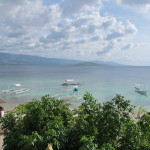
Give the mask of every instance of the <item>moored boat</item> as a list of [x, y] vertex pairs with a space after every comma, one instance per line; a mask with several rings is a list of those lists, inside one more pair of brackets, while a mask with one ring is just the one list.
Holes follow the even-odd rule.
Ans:
[[75, 85], [79, 85], [82, 84], [78, 81], [73, 80], [75, 79], [67, 79], [64, 81], [65, 82], [61, 84], [64, 86]]
[[146, 95], [147, 93], [147, 91], [143, 85], [137, 84], [135, 86], [135, 91], [140, 94], [142, 95]]
[[73, 98], [79, 99], [83, 97], [79, 95], [79, 91], [78, 86], [74, 86], [73, 89], [64, 89], [66, 90], [62, 92], [62, 93], [51, 96], [58, 99], [68, 100], [75, 99]]
[[[1, 93], [5, 95], [19, 94], [22, 93], [29, 91], [30, 89], [25, 88], [21, 88], [17, 89], [19, 88], [15, 88], [9, 89], [9, 88], [5, 90], [1, 90]], [[16, 87], [18, 87], [23, 86], [21, 84], [17, 83], [18, 84], [12, 84]]]

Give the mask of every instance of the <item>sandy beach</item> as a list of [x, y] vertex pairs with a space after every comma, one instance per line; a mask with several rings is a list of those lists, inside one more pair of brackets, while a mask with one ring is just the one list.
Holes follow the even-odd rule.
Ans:
[[4, 139], [3, 131], [0, 126], [0, 150], [3, 150], [3, 146], [2, 148], [3, 142], [3, 137]]
[[0, 150], [3, 150], [3, 146], [2, 148], [3, 142], [3, 137], [4, 139], [3, 135], [0, 135]]

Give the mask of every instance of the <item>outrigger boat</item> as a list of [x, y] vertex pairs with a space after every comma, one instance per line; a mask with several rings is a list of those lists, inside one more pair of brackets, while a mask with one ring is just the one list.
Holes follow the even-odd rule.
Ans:
[[143, 85], [137, 84], [135, 86], [135, 91], [140, 94], [142, 95], [146, 95], [147, 93], [147, 92]]
[[54, 95], [51, 97], [54, 97], [58, 99], [66, 100], [70, 100], [75, 98], [79, 99], [82, 98], [79, 94], [78, 86], [74, 86], [73, 89], [74, 90], [68, 90], [70, 91], [66, 90], [59, 94]]
[[75, 85], [79, 85], [82, 84], [78, 81], [73, 80], [75, 79], [66, 79], [62, 85], [64, 86]]
[[[29, 89], [25, 88], [18, 88], [20, 89], [12, 88], [14, 89], [1, 90], [1, 93], [5, 95], [18, 94], [23, 93], [29, 91]], [[23, 86], [19, 83], [15, 84], [12, 84], [16, 87], [18, 87]]]

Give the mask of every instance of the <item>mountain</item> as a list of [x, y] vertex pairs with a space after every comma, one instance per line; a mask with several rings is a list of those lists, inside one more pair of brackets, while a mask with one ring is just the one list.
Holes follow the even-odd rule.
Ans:
[[103, 64], [113, 66], [123, 66], [125, 65], [113, 62], [109, 61], [111, 62], [107, 61], [108, 62], [104, 61], [93, 61], [94, 63], [99, 64]]
[[86, 62], [79, 60], [73, 60], [57, 58], [49, 58], [37, 56], [26, 55], [20, 54], [3, 53], [0, 53], [0, 65], [16, 65], [20, 64], [25, 65], [51, 65], [55, 66], [60, 65], [68, 65], [85, 66], [97, 66], [101, 65], [101, 66], [103, 65], [120, 66], [122, 65], [112, 62], [95, 61]]
[[74, 65], [77, 66], [106, 66], [106, 64], [100, 64], [92, 62], [82, 62]]
[[76, 60], [63, 59], [55, 58], [49, 58], [37, 56], [24, 55], [20, 54], [16, 54], [4, 53], [0, 53], [0, 64], [3, 65], [13, 65], [17, 64], [32, 65], [71, 65], [76, 64], [82, 62], [78, 60]]

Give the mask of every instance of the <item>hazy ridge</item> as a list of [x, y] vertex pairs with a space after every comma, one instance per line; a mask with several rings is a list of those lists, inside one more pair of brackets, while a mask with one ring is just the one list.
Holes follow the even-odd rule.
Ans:
[[82, 66], [80, 65], [85, 66], [91, 66], [108, 65], [115, 66], [119, 66], [121, 65], [113, 62], [96, 61], [89, 61], [87, 62], [79, 60], [64, 59], [58, 58], [49, 58], [37, 56], [26, 55], [20, 54], [3, 53], [0, 53], [0, 65], [50, 65], [54, 66], [61, 65], [71, 65]]

